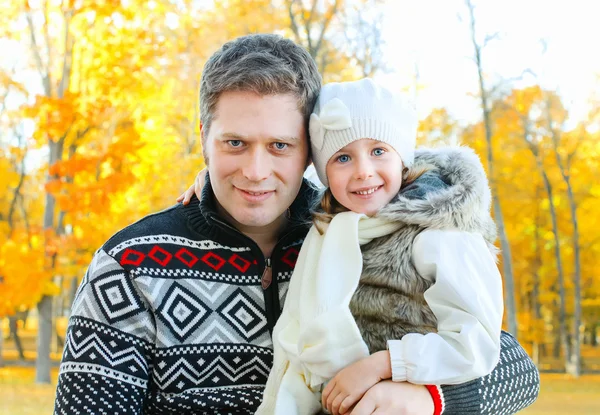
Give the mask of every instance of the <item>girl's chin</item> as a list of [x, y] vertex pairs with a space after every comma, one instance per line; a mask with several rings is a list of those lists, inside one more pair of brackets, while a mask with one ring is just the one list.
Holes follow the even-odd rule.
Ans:
[[380, 208], [372, 209], [374, 208], [370, 208], [368, 209], [361, 209], [353, 210], [354, 212], [364, 214], [368, 216], [372, 216], [376, 215]]

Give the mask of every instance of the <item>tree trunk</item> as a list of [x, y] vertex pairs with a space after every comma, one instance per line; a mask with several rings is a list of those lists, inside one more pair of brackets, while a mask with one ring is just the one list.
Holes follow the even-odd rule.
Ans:
[[0, 318], [0, 368], [4, 366], [3, 354], [4, 344], [4, 333], [2, 329], [3, 318]]
[[18, 331], [18, 313], [17, 315], [9, 317], [9, 335], [13, 340], [17, 349], [20, 360], [25, 360], [25, 356], [20, 337]]
[[[503, 272], [505, 285], [505, 290], [504, 294], [507, 312], [508, 324], [509, 332], [516, 337], [518, 336], [518, 325], [516, 315], [516, 306], [513, 271], [512, 264], [512, 256], [509, 242], [504, 225], [504, 221], [499, 199], [497, 195], [497, 188], [495, 184], [490, 187], [494, 193], [493, 200], [494, 211], [500, 239], [502, 255]], [[491, 141], [487, 144], [491, 148]], [[490, 176], [492, 170], [490, 168]]]
[[64, 294], [63, 286], [64, 276], [61, 275], [59, 278], [59, 287], [61, 287], [61, 290], [59, 294], [53, 298], [53, 311], [52, 328], [53, 336], [52, 334], [51, 350], [55, 353], [59, 353], [63, 346], [63, 340], [60, 336], [57, 329], [57, 322], [59, 317], [61, 317], [64, 300], [63, 300], [65, 292]]
[[558, 334], [557, 336], [555, 332], [555, 336], [553, 348], [553, 357], [558, 359], [559, 357], [560, 359], [561, 352], [560, 354], [561, 348], [561, 340], [560, 329]]
[[[542, 263], [541, 243], [540, 230], [542, 223], [539, 205], [536, 210], [535, 225], [535, 235], [534, 239], [535, 247], [535, 255], [533, 275], [533, 285], [531, 295], [531, 311], [534, 317], [536, 325], [542, 320], [541, 311], [541, 305], [539, 301], [540, 270]], [[539, 344], [543, 343], [543, 338], [538, 338], [536, 333], [533, 342], [533, 359], [535, 366], [539, 365], [541, 348]], [[536, 186], [536, 200], [540, 199], [541, 190], [539, 186]]]
[[[51, 18], [47, 7], [44, 11], [45, 23], [45, 45], [39, 42], [36, 35], [38, 31], [33, 18], [33, 13], [27, 13], [26, 18], [29, 30], [30, 44], [30, 51], [33, 55], [35, 64], [39, 73], [40, 73], [45, 97], [62, 99], [68, 89], [71, 78], [71, 68], [74, 39], [70, 32], [70, 23], [73, 16], [73, 8], [62, 8], [64, 44], [55, 49], [51, 45], [47, 30], [47, 25]], [[44, 296], [37, 305], [39, 316], [37, 347], [36, 374], [35, 382], [40, 383], [50, 383], [50, 344], [52, 336], [52, 301], [50, 297]], [[48, 167], [53, 166], [57, 161], [61, 160], [66, 132], [64, 137], [47, 137], [49, 152]], [[55, 198], [47, 191], [45, 204], [43, 228], [45, 232], [54, 232]], [[51, 59], [55, 58], [55, 51], [62, 50], [62, 69], [59, 76], [60, 80], [56, 86], [52, 71], [60, 65], [53, 66]], [[54, 254], [46, 253], [47, 267], [51, 267]]]
[[574, 316], [571, 353], [567, 354], [567, 372], [575, 377], [579, 377], [581, 373], [581, 348], [580, 344], [581, 338], [581, 268], [580, 253], [579, 230], [577, 214], [577, 207], [574, 194], [570, 180], [570, 167], [572, 158], [576, 153], [575, 149], [567, 158], [565, 163], [559, 150], [560, 134], [553, 126], [551, 113], [552, 101], [548, 97], [546, 108], [546, 113], [548, 126], [551, 136], [554, 149], [554, 154], [563, 180], [566, 185], [573, 231], [572, 244], [574, 256], [574, 267], [575, 271], [573, 279], [574, 289]]
[[[79, 285], [78, 278], [76, 277], [72, 277], [70, 287], [68, 301], [69, 301], [68, 305], [68, 309], [70, 310], [74, 301], [77, 291]], [[70, 314], [67, 316], [70, 317]]]
[[[37, 306], [39, 315], [37, 347], [36, 374], [35, 383], [50, 383], [50, 346], [52, 339], [52, 333], [53, 329], [52, 320], [52, 298], [48, 296], [43, 296]], [[54, 229], [55, 199], [53, 195], [47, 192], [46, 195], [46, 202], [44, 214], [44, 230], [49, 231]], [[64, 137], [57, 141], [48, 140], [50, 153], [49, 158], [49, 166], [53, 165], [57, 162], [62, 159], [62, 155], [64, 143]], [[47, 262], [46, 266], [52, 269], [54, 260], [54, 254], [46, 253], [47, 258]], [[50, 175], [48, 179], [53, 179]]]
[[488, 102], [488, 93], [485, 88], [484, 84], [483, 69], [481, 55], [481, 48], [476, 39], [475, 22], [473, 7], [470, 0], [465, 0], [470, 14], [471, 39], [474, 49], [475, 60], [477, 68], [481, 103], [487, 148], [487, 158], [489, 174], [490, 187], [492, 192], [493, 208], [500, 239], [502, 254], [503, 273], [505, 286], [504, 294], [508, 321], [508, 328], [510, 333], [517, 338], [518, 334], [518, 325], [516, 315], [516, 305], [511, 251], [509, 241], [507, 236], [497, 188], [497, 181], [494, 172], [494, 161], [492, 141], [492, 124]]
[[564, 275], [562, 259], [560, 248], [560, 242], [556, 210], [553, 201], [553, 190], [548, 177], [539, 158], [537, 158], [538, 168], [541, 172], [548, 197], [554, 243], [555, 256], [558, 276], [559, 292], [560, 299], [559, 302], [559, 331], [560, 341], [567, 360], [570, 355], [569, 343], [567, 340], [566, 313], [566, 297], [564, 279]]
[[51, 382], [50, 373], [50, 345], [52, 333], [52, 297], [48, 296], [43, 296], [37, 306], [39, 323], [37, 342], [36, 378], [35, 379], [36, 383], [42, 383], [47, 384]]
[[577, 209], [571, 184], [570, 178], [567, 174], [563, 173], [563, 177], [567, 187], [567, 191], [570, 208], [573, 231], [573, 247], [575, 266], [574, 284], [575, 294], [574, 325], [573, 330], [573, 342], [569, 362], [568, 373], [576, 377], [581, 376], [581, 347], [580, 343], [581, 335], [581, 317], [582, 313], [581, 304], [581, 271], [580, 254], [579, 229], [577, 215]]

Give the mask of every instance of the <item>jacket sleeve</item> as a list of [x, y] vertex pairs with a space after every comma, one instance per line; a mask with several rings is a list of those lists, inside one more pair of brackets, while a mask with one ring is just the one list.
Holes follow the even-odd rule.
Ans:
[[142, 414], [148, 387], [155, 330], [154, 318], [128, 273], [118, 262], [103, 250], [99, 250], [93, 259], [75, 297], [65, 339], [65, 346], [60, 367], [54, 410], [54, 415], [99, 414]]
[[427, 230], [418, 235], [413, 246], [413, 262], [420, 275], [434, 282], [424, 294], [425, 299], [438, 321], [437, 332], [427, 334], [409, 333], [400, 340], [389, 340], [388, 344], [394, 381], [407, 381], [417, 384], [460, 384], [489, 374], [498, 363], [500, 350], [500, 338], [503, 310], [502, 281], [494, 258], [481, 234], [450, 230]]
[[490, 375], [459, 385], [447, 385], [441, 386], [442, 414], [447, 415], [511, 415], [531, 405], [537, 399], [540, 388], [540, 380], [538, 370], [525, 351], [513, 336], [503, 331], [501, 335], [501, 346], [500, 361]]

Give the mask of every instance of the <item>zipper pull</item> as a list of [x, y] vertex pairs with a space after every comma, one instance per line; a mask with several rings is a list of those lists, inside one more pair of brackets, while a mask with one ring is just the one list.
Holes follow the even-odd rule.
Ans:
[[272, 281], [272, 275], [271, 260], [270, 258], [266, 258], [265, 262], [265, 266], [261, 279], [261, 285], [264, 291], [265, 290], [270, 286], [270, 285]]

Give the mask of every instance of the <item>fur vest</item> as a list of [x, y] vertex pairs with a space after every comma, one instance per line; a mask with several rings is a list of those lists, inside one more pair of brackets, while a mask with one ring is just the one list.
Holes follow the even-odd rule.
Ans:
[[496, 237], [496, 226], [490, 214], [491, 195], [486, 175], [479, 158], [472, 150], [466, 147], [447, 147], [434, 149], [419, 149], [415, 154], [415, 161], [411, 169], [419, 169], [425, 166], [433, 167], [405, 188], [385, 207], [379, 212], [377, 216], [401, 222], [403, 226], [397, 231], [387, 236], [379, 238], [362, 247], [363, 269], [359, 285], [351, 301], [350, 308], [363, 337], [371, 353], [387, 349], [387, 340], [400, 339], [407, 333], [424, 333], [437, 331], [437, 320], [424, 299], [424, 293], [432, 283], [419, 275], [412, 262], [413, 243], [416, 236], [425, 229], [454, 229], [482, 234], [493, 254], [498, 254], [494, 244]]

